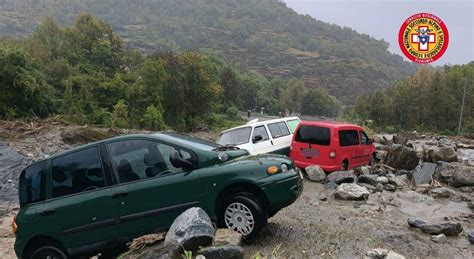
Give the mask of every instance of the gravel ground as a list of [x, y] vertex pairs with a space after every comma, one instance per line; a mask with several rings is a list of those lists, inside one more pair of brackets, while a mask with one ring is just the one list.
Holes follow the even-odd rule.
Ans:
[[[437, 200], [410, 190], [370, 194], [368, 201], [345, 201], [335, 200], [331, 195], [334, 190], [326, 190], [323, 184], [305, 181], [304, 191], [299, 199], [292, 205], [284, 209], [270, 219], [268, 225], [254, 243], [245, 246], [246, 257], [250, 258], [259, 253], [266, 256], [276, 255], [286, 258], [316, 258], [326, 257], [348, 258], [363, 257], [368, 250], [376, 248], [383, 248], [392, 250], [409, 258], [474, 258], [474, 250], [467, 240], [466, 230], [474, 228], [473, 215], [465, 201], [457, 202], [442, 200]], [[460, 221], [465, 230], [459, 237], [448, 237], [447, 243], [443, 244], [434, 243], [430, 240], [431, 236], [416, 229], [411, 229], [407, 223], [408, 217], [419, 217], [426, 220], [443, 222], [444, 218]], [[469, 195], [462, 199], [466, 200], [473, 197]]]

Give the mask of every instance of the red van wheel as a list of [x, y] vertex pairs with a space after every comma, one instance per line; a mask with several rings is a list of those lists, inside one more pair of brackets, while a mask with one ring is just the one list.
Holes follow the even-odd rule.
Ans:
[[349, 169], [349, 162], [346, 160], [344, 160], [341, 166], [341, 170], [344, 171], [348, 171]]

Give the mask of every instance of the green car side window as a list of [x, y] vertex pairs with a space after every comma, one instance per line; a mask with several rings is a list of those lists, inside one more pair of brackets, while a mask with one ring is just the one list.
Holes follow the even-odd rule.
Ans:
[[102, 169], [98, 147], [95, 146], [56, 158], [52, 160], [52, 179], [53, 197], [59, 197], [92, 190], [104, 187], [105, 185], [104, 173]]

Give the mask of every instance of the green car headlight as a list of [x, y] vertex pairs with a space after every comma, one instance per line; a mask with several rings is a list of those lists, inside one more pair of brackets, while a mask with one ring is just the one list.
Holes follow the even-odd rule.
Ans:
[[281, 167], [281, 172], [283, 173], [287, 173], [289, 170], [287, 164], [282, 164]]

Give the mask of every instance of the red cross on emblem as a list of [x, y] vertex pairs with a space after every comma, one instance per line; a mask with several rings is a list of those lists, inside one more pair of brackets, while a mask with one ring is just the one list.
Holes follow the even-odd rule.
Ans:
[[[420, 33], [414, 33], [412, 34], [411, 35], [411, 43], [418, 43], [418, 50], [421, 51], [428, 51], [429, 49], [429, 44], [432, 43], [436, 43], [436, 40], [435, 33], [424, 33], [428, 36], [429, 36], [428, 40], [425, 42], [421, 42], [419, 36]], [[429, 27], [425, 26], [419, 26], [418, 29], [418, 31], [427, 31]]]

